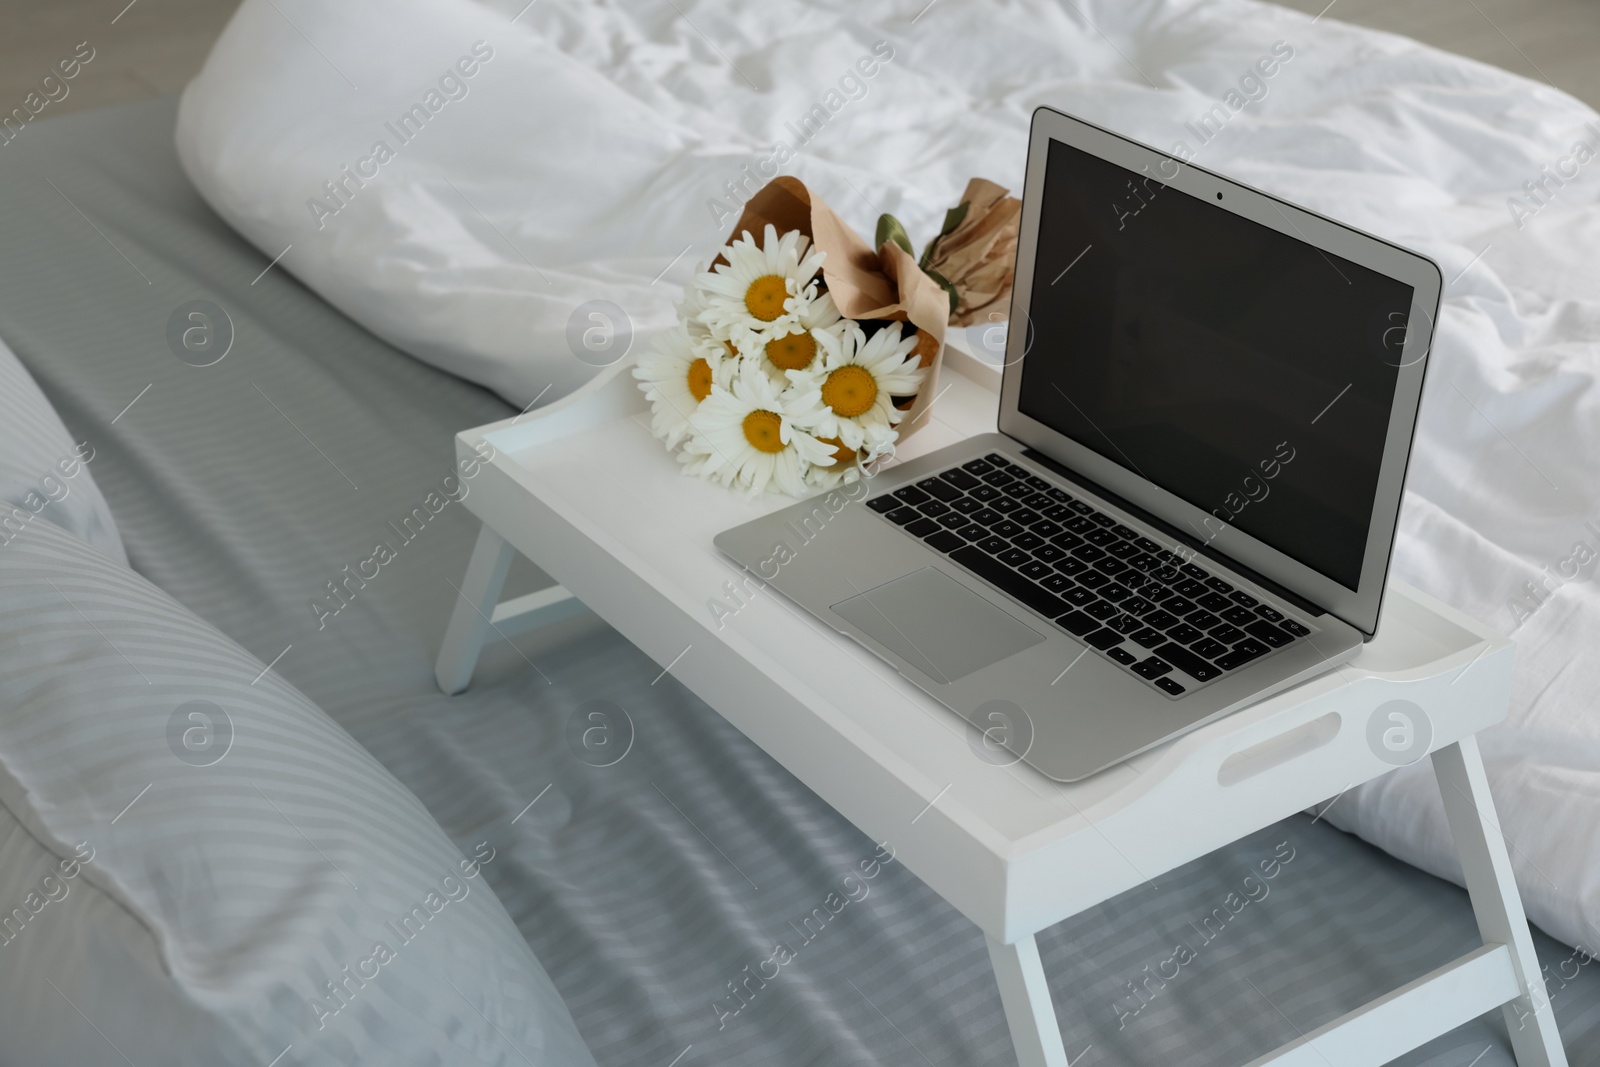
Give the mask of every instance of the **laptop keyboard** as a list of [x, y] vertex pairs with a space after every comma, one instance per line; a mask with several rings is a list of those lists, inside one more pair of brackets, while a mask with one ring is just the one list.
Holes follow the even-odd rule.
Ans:
[[986, 455], [866, 501], [868, 507], [984, 580], [1044, 616], [1100, 654], [1171, 697], [1180, 696], [1311, 634], [1309, 626], [1275, 609], [1028, 470], [997, 454]]

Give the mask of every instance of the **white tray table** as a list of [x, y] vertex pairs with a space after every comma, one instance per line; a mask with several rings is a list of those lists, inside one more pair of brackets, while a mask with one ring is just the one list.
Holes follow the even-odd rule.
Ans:
[[[458, 434], [462, 459], [487, 442], [497, 454], [474, 479], [465, 505], [484, 522], [437, 663], [438, 682], [447, 693], [466, 688], [482, 644], [588, 608], [653, 658], [864, 832], [890, 845], [905, 865], [985, 932], [1019, 1061], [1027, 1067], [1068, 1065], [1034, 936], [1052, 924], [1391, 769], [1368, 741], [1368, 722], [1378, 707], [1397, 698], [1421, 709], [1431, 727], [1430, 751], [1484, 941], [1483, 947], [1255, 1061], [1255, 1065], [1376, 1065], [1387, 1061], [1497, 1006], [1503, 1006], [1520, 1067], [1565, 1065], [1473, 734], [1505, 717], [1515, 647], [1470, 618], [1403, 585], [1391, 583], [1378, 636], [1350, 664], [1075, 784], [1057, 784], [1019, 763], [982, 757], [973, 729], [858, 646], [767, 590], [712, 548], [712, 535], [784, 504], [784, 498], [751, 499], [680, 475], [676, 463], [649, 434], [647, 407], [623, 364], [546, 409]], [[903, 444], [904, 459], [995, 427], [998, 373], [951, 346], [931, 423]], [[500, 604], [498, 596], [514, 551], [525, 555], [562, 584]]]

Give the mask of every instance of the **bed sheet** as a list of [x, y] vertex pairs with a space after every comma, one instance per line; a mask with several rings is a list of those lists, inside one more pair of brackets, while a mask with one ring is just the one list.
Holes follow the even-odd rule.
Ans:
[[[74, 430], [97, 446], [96, 472], [136, 568], [228, 633], [321, 705], [404, 782], [463, 847], [488, 838], [501, 855], [486, 876], [557, 985], [601, 1065], [1009, 1063], [1009, 1039], [981, 934], [894, 861], [883, 862], [866, 896], [818, 919], [817, 911], [875, 846], [670, 677], [605, 626], [582, 620], [490, 648], [470, 691], [450, 699], [436, 691], [430, 668], [476, 529], [454, 500], [406, 540], [394, 528], [451, 470], [453, 431], [512, 411], [484, 389], [421, 364], [373, 337], [277, 268], [207, 209], [182, 176], [170, 145], [175, 103], [167, 100], [39, 122], [0, 155], [0, 330]], [[1047, 931], [1040, 944], [1070, 1055], [1082, 1065], [1236, 1065], [1470, 948], [1477, 936], [1463, 892], [1319, 821], [1296, 816]], [[1577, 1065], [1600, 1065], [1600, 980], [1587, 960], [1541, 934], [1537, 944], [1554, 977], [1552, 1005]], [[1434, 1067], [1507, 1067], [1512, 1063], [1498, 1015], [1463, 1027], [1399, 1062]], [[166, 334], [173, 313], [199, 299], [225, 310], [235, 335], [225, 357], [203, 368], [174, 353]], [[629, 712], [633, 747], [612, 767], [585, 762], [571, 738], [600, 700]], [[381, 539], [397, 554], [332, 617], [312, 608]], [[770, 981], [751, 980], [780, 941], [796, 956]], [[1244, 876], [1275, 857], [1281, 865], [1265, 896], [1244, 886]], [[1172, 979], [1174, 957], [1181, 942], [1191, 953]]]

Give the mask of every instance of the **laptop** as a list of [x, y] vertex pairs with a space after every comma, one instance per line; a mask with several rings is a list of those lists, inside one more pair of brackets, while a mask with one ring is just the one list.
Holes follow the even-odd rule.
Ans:
[[838, 513], [807, 500], [717, 535], [716, 547], [771, 587], [875, 654], [1006, 751], [1056, 781], [1076, 781], [1341, 664], [1376, 633], [1442, 279], [1431, 259], [1089, 123], [1043, 107], [1033, 114], [997, 430], [872, 474]]

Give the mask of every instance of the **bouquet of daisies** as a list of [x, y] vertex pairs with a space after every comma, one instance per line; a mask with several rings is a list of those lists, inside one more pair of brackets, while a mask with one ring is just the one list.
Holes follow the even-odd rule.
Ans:
[[640, 362], [634, 372], [653, 408], [652, 431], [677, 453], [687, 472], [755, 493], [777, 491], [796, 496], [860, 478], [861, 467], [891, 450], [905, 411], [895, 403], [916, 396], [925, 376], [918, 352], [920, 332], [898, 321], [848, 319], [841, 315], [820, 272], [826, 257], [799, 230], [781, 234], [769, 223], [759, 238], [747, 231], [723, 250], [716, 265], [693, 280], [679, 309], [679, 321]]
[[995, 184], [975, 177], [918, 260], [900, 222], [887, 214], [878, 219], [875, 251], [795, 177], [774, 178], [748, 201], [732, 234], [710, 268], [690, 281], [676, 322], [633, 371], [652, 408], [652, 429], [689, 473], [753, 493], [781, 492], [797, 497], [859, 479], [922, 421], [933, 401], [947, 324], [967, 325], [1000, 305], [1009, 293], [1020, 203]]

